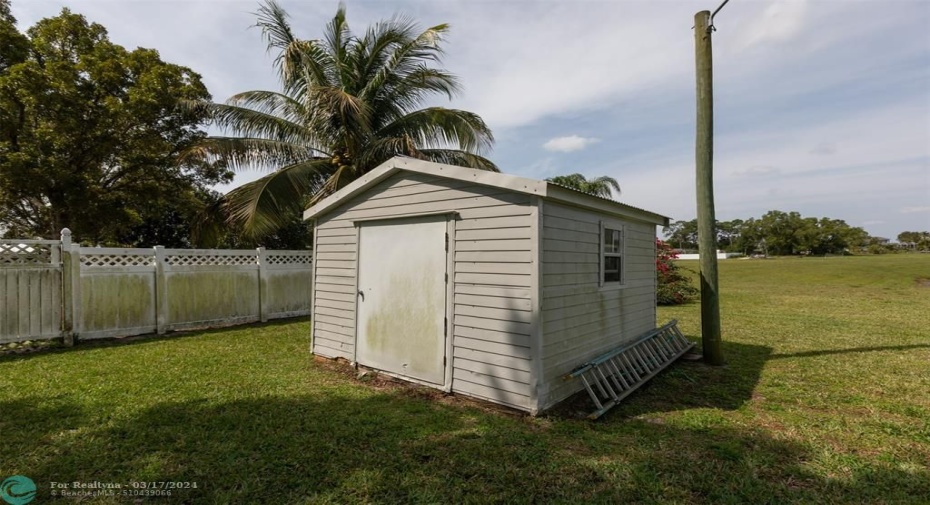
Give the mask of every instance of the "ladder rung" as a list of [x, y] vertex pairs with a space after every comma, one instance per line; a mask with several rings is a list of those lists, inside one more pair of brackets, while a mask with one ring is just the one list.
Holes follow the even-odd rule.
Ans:
[[603, 406], [597, 397], [592, 388], [589, 382], [583, 374], [581, 377], [582, 381], [590, 396], [594, 402], [598, 409], [602, 409]]
[[598, 375], [599, 375], [600, 379], [599, 383], [602, 383], [604, 389], [608, 393], [608, 398], [615, 399], [617, 395], [611, 387], [610, 382], [607, 377], [604, 373], [603, 367], [597, 367], [595, 370]]
[[641, 376], [636, 372], [635, 367], [632, 363], [629, 357], [624, 354], [622, 354], [619, 356], [627, 365], [625, 369], [631, 374], [634, 382], [638, 382]]
[[623, 386], [623, 390], [629, 389], [630, 385], [626, 380], [623, 373], [619, 368], [616, 358], [608, 361], [609, 366], [613, 369], [615, 376], [618, 380]]
[[648, 358], [638, 347], [633, 349], [633, 354], [638, 360], [641, 366], [640, 371], [641, 369], [642, 375], [647, 375], [651, 369], [651, 367]]

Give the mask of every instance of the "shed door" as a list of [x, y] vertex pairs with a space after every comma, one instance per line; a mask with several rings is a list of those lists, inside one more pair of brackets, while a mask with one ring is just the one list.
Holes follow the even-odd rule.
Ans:
[[444, 382], [446, 295], [446, 222], [444, 217], [433, 217], [362, 224], [360, 230], [358, 277], [357, 360], [359, 364], [440, 385]]

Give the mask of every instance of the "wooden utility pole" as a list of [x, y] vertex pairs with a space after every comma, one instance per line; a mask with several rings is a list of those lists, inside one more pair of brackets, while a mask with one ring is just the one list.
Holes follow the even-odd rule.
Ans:
[[695, 15], [694, 26], [696, 66], [696, 90], [697, 112], [696, 143], [696, 188], [698, 239], [700, 264], [701, 304], [702, 347], [705, 362], [711, 365], [723, 365], [724, 361], [722, 353], [716, 244], [715, 216], [713, 190], [713, 80], [711, 35], [713, 29], [711, 11], [702, 11]]

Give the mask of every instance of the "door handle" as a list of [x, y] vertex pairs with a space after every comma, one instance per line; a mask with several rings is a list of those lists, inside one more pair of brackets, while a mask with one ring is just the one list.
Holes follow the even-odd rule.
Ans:
[[359, 289], [358, 294], [361, 298], [363, 302], [365, 298], [364, 294], [364, 291]]

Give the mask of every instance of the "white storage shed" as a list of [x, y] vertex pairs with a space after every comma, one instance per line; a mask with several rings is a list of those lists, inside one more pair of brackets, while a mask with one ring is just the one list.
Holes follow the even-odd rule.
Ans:
[[398, 157], [392, 159], [305, 211], [304, 218], [314, 220], [314, 266], [312, 290], [312, 351], [319, 356], [344, 359], [404, 379], [510, 406], [536, 415], [582, 388], [581, 382], [563, 380], [564, 375], [587, 360], [637, 338], [656, 327], [655, 226], [668, 224], [668, 217], [545, 182], [479, 170]]

